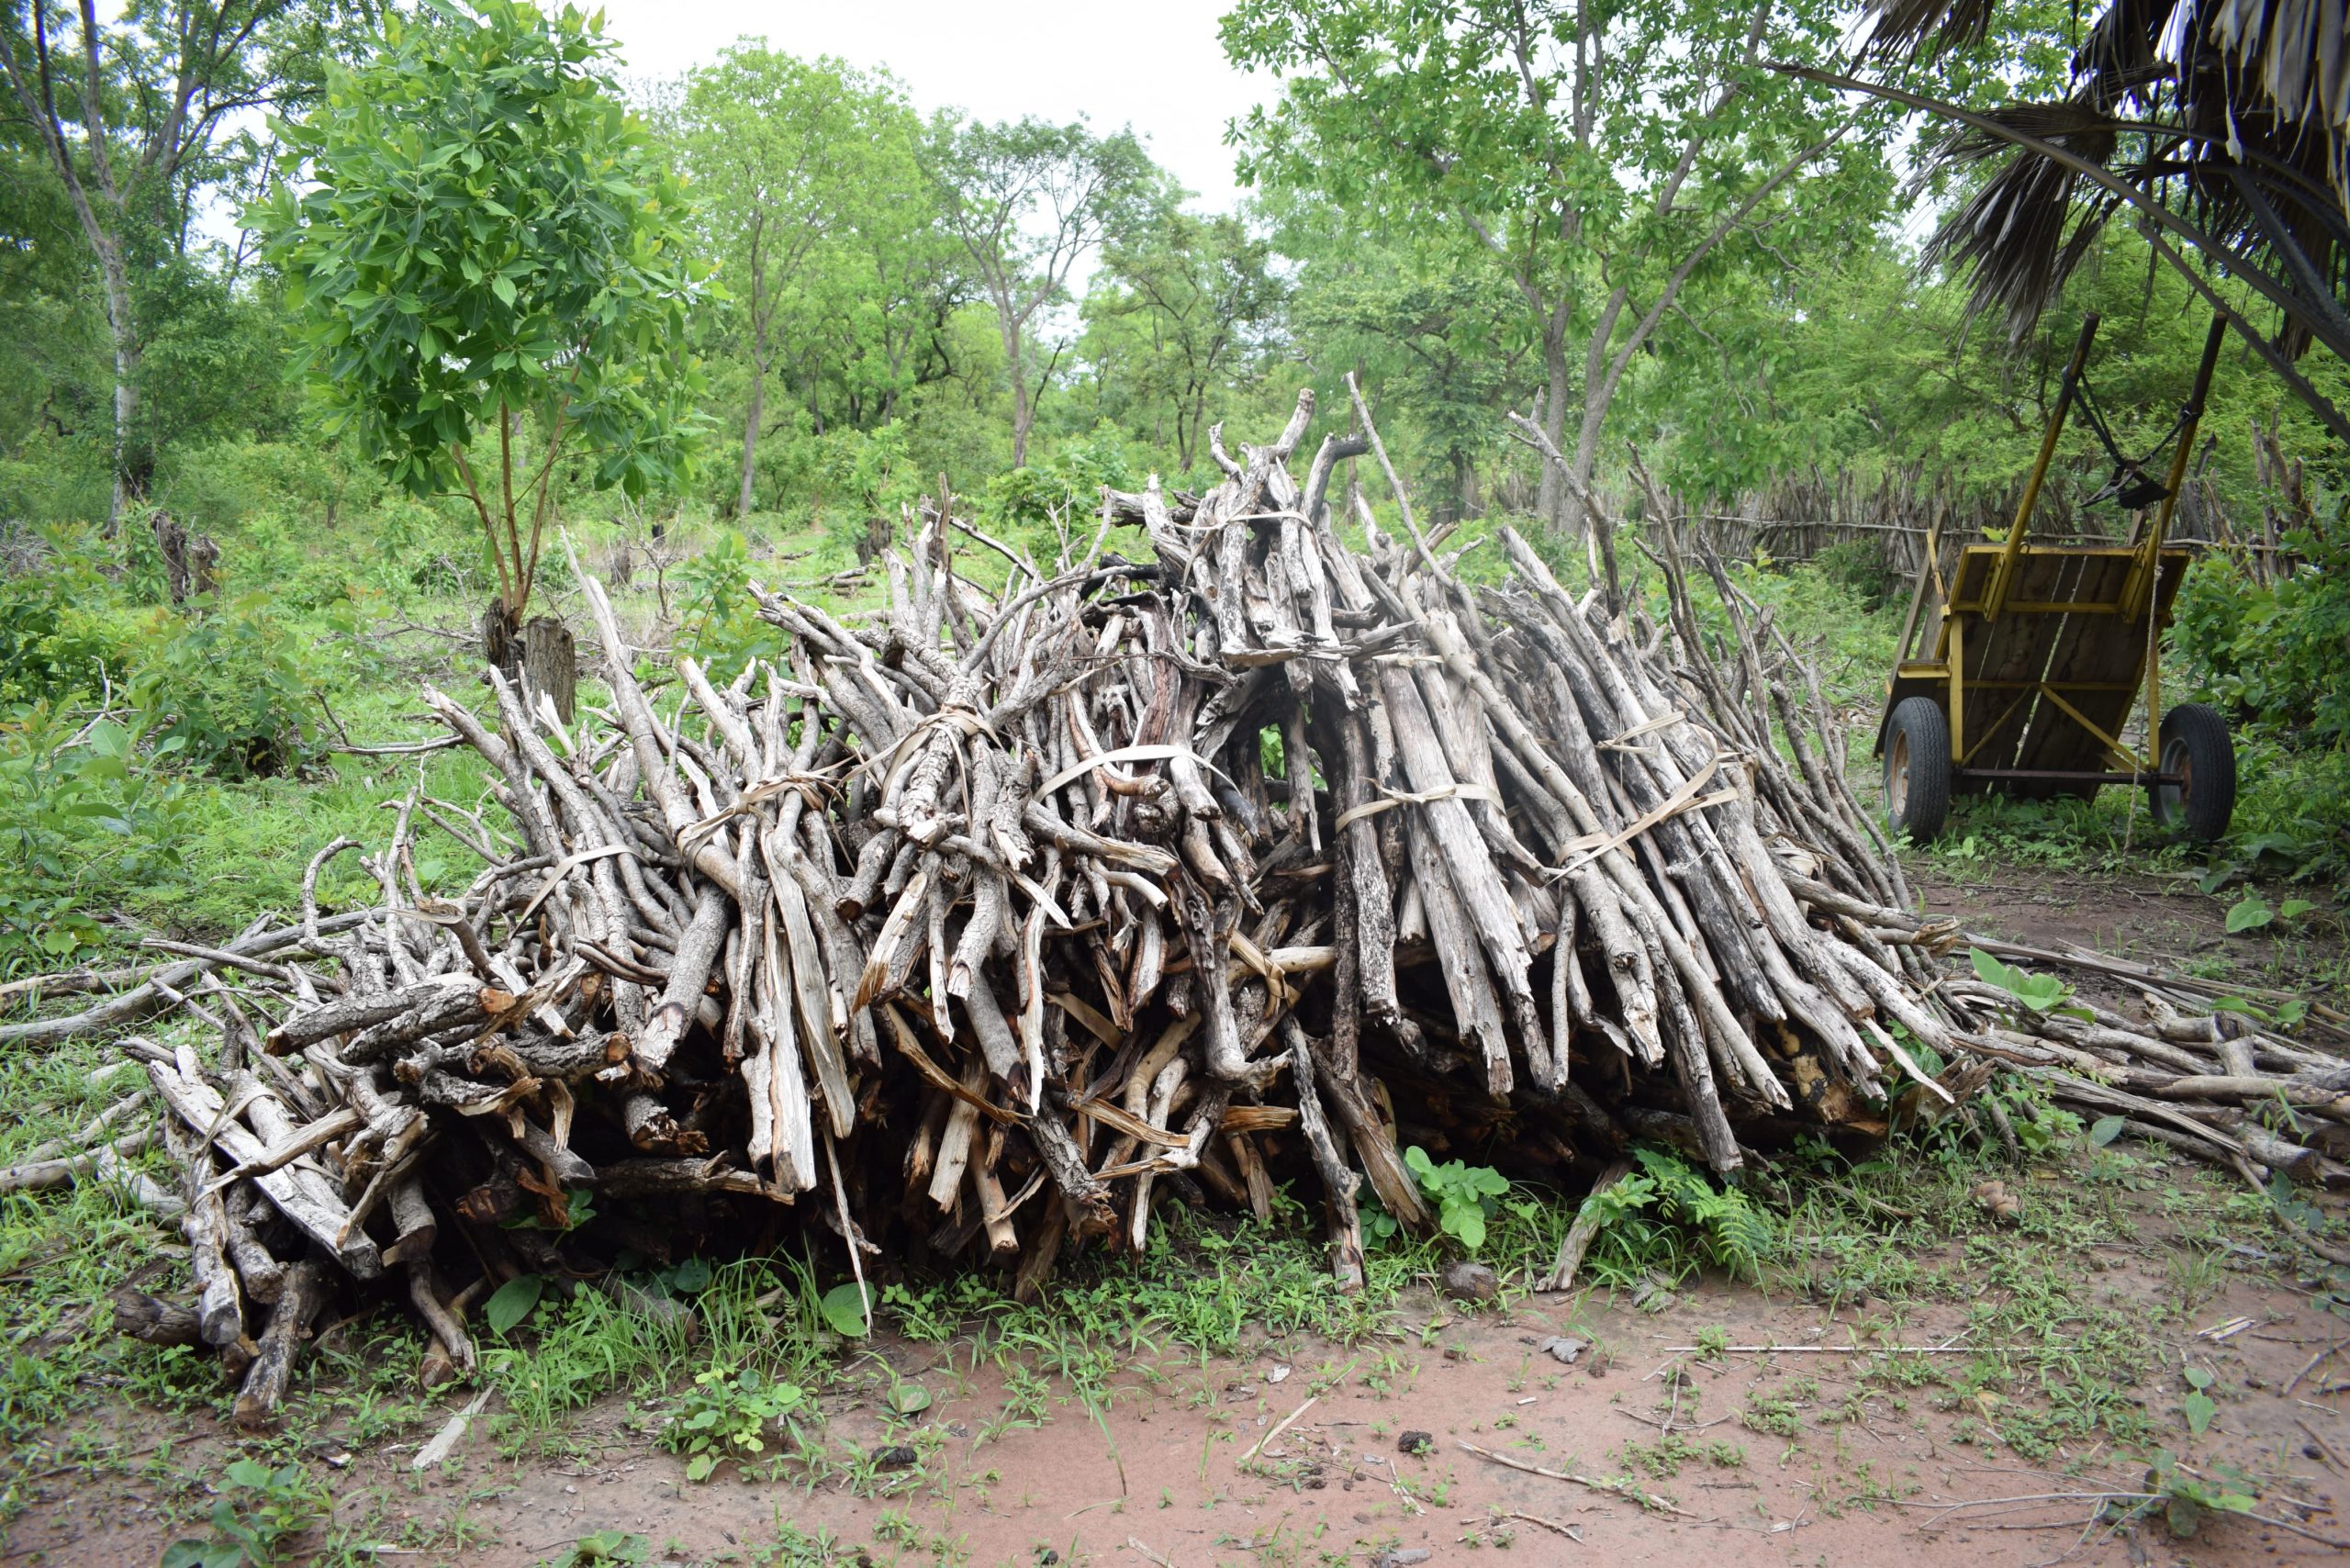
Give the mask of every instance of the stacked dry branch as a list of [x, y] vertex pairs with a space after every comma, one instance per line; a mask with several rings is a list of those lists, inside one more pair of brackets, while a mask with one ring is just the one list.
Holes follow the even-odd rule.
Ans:
[[[1342, 543], [1327, 505], [1337, 464], [1378, 448], [1375, 432], [1325, 439], [1299, 486], [1288, 467], [1313, 414], [1310, 396], [1271, 443], [1214, 453], [1226, 477], [1204, 497], [1114, 493], [1051, 571], [942, 508], [920, 512], [878, 610], [839, 618], [787, 592], [757, 595], [787, 651], [727, 672], [677, 658], [672, 680], [644, 681], [601, 589], [583, 574], [610, 695], [572, 724], [493, 671], [491, 712], [428, 691], [430, 706], [485, 765], [482, 810], [411, 797], [366, 868], [381, 895], [371, 906], [321, 919], [312, 864], [300, 923], [201, 950], [84, 1014], [0, 1028], [0, 1037], [52, 1041], [174, 1007], [217, 1034], [216, 1049], [125, 1039], [165, 1114], [183, 1190], [146, 1195], [175, 1215], [190, 1246], [196, 1305], [126, 1301], [140, 1332], [208, 1343], [248, 1368], [241, 1412], [266, 1422], [308, 1321], [339, 1280], [393, 1280], [434, 1336], [441, 1372], [474, 1366], [467, 1305], [525, 1272], [601, 1280], [618, 1255], [772, 1248], [790, 1223], [832, 1231], [855, 1272], [994, 1259], [1032, 1294], [1070, 1247], [1142, 1248], [1160, 1196], [1270, 1210], [1276, 1179], [1318, 1175], [1340, 1281], [1361, 1277], [1360, 1185], [1408, 1226], [1430, 1221], [1400, 1148], [1455, 1149], [1563, 1183], [1589, 1183], [1639, 1138], [1684, 1147], [1726, 1175], [1807, 1126], [1883, 1131], [1891, 1090], [1941, 1102], [1981, 1081], [1927, 989], [1952, 933], [1902, 913], [1907, 890], [1843, 786], [1832, 718], [1785, 645], [1723, 579], [1730, 622], [1718, 659], [1669, 556], [1673, 622], [1662, 629], [1573, 598], [1515, 533], [1480, 583], [1404, 511], [1402, 541], [1364, 513], [1365, 553]], [[424, 832], [446, 833], [483, 866], [454, 897], [420, 887], [411, 852]], [[1930, 1082], [1914, 1048], [1962, 1064]]]

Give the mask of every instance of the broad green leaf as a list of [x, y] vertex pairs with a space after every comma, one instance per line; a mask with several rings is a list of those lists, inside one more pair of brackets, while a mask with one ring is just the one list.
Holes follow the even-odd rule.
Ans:
[[2012, 994], [2019, 989], [2021, 978], [2019, 971], [1995, 957], [1978, 948], [1970, 947], [1969, 955], [1971, 963], [1979, 979]]
[[2206, 1431], [2217, 1412], [2217, 1405], [2210, 1397], [2199, 1390], [2189, 1393], [2182, 1402], [2183, 1414], [2191, 1432], [2199, 1437]]
[[834, 1287], [824, 1294], [821, 1302], [821, 1311], [828, 1325], [836, 1332], [846, 1338], [863, 1337], [868, 1328], [864, 1294], [857, 1282], [850, 1282]]
[[2238, 934], [2269, 924], [2275, 917], [2274, 910], [2255, 893], [2247, 895], [2228, 911], [2225, 919], [2225, 929], [2230, 934]]
[[2098, 1119], [2088, 1130], [2088, 1140], [2093, 1147], [2104, 1147], [2113, 1142], [2126, 1127], [2128, 1117], [2121, 1115], [2109, 1115]]
[[488, 1298], [484, 1308], [486, 1321], [495, 1333], [502, 1337], [527, 1318], [540, 1300], [545, 1285], [544, 1276], [527, 1272], [504, 1284]]
[[249, 1458], [240, 1458], [229, 1462], [225, 1469], [225, 1476], [232, 1484], [249, 1489], [268, 1486], [274, 1477], [269, 1467]]

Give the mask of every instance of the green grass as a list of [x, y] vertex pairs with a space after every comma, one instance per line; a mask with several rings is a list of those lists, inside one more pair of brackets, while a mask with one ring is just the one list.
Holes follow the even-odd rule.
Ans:
[[[1785, 1239], [1774, 1282], [1850, 1312], [1864, 1302], [1855, 1326], [1892, 1347], [1916, 1339], [1908, 1327], [1928, 1304], [1964, 1311], [1966, 1355], [1877, 1354], [1853, 1371], [1877, 1394], [1895, 1399], [1912, 1391], [1966, 1416], [2018, 1456], [2037, 1463], [2100, 1438], [2137, 1452], [2183, 1438], [2151, 1398], [2150, 1382], [2232, 1269], [2284, 1278], [2297, 1251], [2266, 1198], [2217, 1172], [2131, 1148], [2089, 1148], [2074, 1117], [2042, 1105], [2032, 1109], [2045, 1139], [2042, 1155], [2021, 1172], [1944, 1135], [1889, 1146], [1874, 1158], [1822, 1182], [1818, 1170], [1787, 1176]], [[1786, 1436], [1801, 1422], [1800, 1399], [1767, 1394], [1751, 1399], [1740, 1420], [1751, 1429]], [[1975, 1183], [1996, 1173], [2023, 1200], [2014, 1225], [1995, 1224], [1971, 1195]], [[2148, 1236], [2142, 1212], [2149, 1206], [2184, 1220], [2174, 1237]], [[2350, 1271], [2338, 1271], [2333, 1293], [2320, 1289], [2314, 1303], [2342, 1310], [2339, 1291]], [[2223, 1244], [2277, 1259], [2274, 1276]], [[2026, 1100], [2011, 1095], [2011, 1114], [2022, 1127]]]

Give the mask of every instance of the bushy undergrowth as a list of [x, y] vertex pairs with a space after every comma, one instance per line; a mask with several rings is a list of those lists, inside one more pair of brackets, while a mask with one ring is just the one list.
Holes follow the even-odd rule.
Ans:
[[0, 579], [0, 977], [56, 967], [104, 938], [101, 917], [128, 901], [163, 909], [193, 890], [183, 878], [185, 850], [215, 812], [218, 790], [304, 780], [323, 756], [321, 695], [372, 674], [333, 633], [352, 627], [359, 610], [347, 593], [332, 610], [302, 614], [245, 569], [183, 610], [165, 604], [151, 538], [135, 522], [112, 543], [85, 529], [52, 529], [36, 544], [19, 538], [27, 568]]
[[2201, 695], [2223, 708], [2236, 732], [2240, 791], [2231, 849], [2248, 868], [2266, 858], [2305, 879], [2350, 881], [2350, 530], [2336, 526], [2294, 531], [2286, 542], [2304, 561], [2293, 574], [2264, 587], [2232, 554], [2214, 553], [2195, 564], [2180, 588], [2173, 641], [2185, 672]]

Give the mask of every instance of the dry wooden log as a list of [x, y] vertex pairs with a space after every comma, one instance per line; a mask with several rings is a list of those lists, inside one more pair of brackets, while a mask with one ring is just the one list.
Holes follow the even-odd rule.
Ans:
[[328, 1270], [317, 1259], [305, 1257], [285, 1270], [284, 1287], [259, 1342], [259, 1348], [236, 1398], [233, 1414], [237, 1425], [247, 1432], [263, 1432], [276, 1429], [279, 1406], [295, 1373], [310, 1323], [325, 1303]]
[[109, 1298], [116, 1330], [157, 1347], [193, 1346], [206, 1342], [199, 1314], [191, 1307], [165, 1301], [127, 1287], [115, 1291]]
[[[346, 1235], [350, 1213], [337, 1200], [322, 1196], [291, 1171], [280, 1169], [252, 1178], [261, 1191], [283, 1215], [338, 1258], [353, 1276], [362, 1280], [375, 1278], [381, 1268], [378, 1248], [364, 1232]], [[221, 1092], [178, 1069], [150, 1063], [150, 1078], [168, 1110], [191, 1130], [241, 1164], [262, 1159], [268, 1149], [263, 1140], [230, 1116]]]

